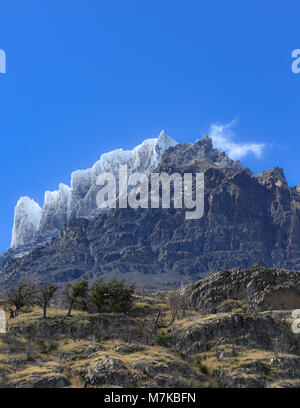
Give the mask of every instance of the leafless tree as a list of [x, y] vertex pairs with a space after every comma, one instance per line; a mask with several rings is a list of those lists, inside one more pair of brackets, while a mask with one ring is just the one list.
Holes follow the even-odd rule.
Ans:
[[159, 329], [165, 329], [171, 327], [175, 320], [185, 317], [190, 309], [191, 310], [190, 298], [186, 290], [186, 286], [182, 286], [179, 288], [171, 291], [165, 292], [160, 292], [156, 293], [156, 297], [160, 300], [167, 302], [170, 309], [171, 315], [168, 321], [165, 319], [163, 310], [158, 310], [158, 312], [152, 317], [150, 325], [154, 333]]
[[187, 315], [189, 310], [191, 310], [191, 306], [190, 297], [188, 293], [187, 292], [187, 287], [182, 285], [181, 287], [175, 290], [171, 291], [167, 294], [167, 301], [170, 307], [171, 311], [172, 317], [179, 318], [183, 318]]
[[90, 365], [88, 365], [84, 367], [85, 368], [81, 370], [76, 372], [75, 375], [79, 376], [81, 379], [83, 384], [83, 388], [87, 388], [88, 385], [92, 385], [91, 380], [91, 369]]
[[21, 278], [17, 285], [9, 289], [5, 294], [5, 301], [9, 304], [15, 306], [17, 313], [22, 308], [26, 306], [33, 306], [36, 302], [36, 283], [29, 279]]
[[168, 328], [174, 323], [176, 316], [176, 314], [173, 314], [169, 322], [167, 324], [164, 319], [161, 310], [159, 310], [154, 321], [153, 327], [153, 331], [155, 332], [160, 329], [164, 329]]

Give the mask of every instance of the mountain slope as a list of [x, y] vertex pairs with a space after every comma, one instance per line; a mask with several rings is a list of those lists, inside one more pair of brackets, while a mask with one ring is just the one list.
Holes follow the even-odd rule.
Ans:
[[[82, 311], [79, 304], [69, 318], [59, 296], [47, 309], [48, 319], [42, 318], [43, 310], [39, 307], [31, 307], [21, 311], [17, 317], [7, 321], [8, 333], [1, 335], [0, 357], [1, 361], [0, 387], [19, 388], [112, 387], [175, 388], [202, 388], [206, 387], [231, 388], [300, 388], [300, 356], [299, 317], [300, 282], [300, 273], [293, 271], [256, 267], [245, 270], [239, 269], [215, 273], [200, 281], [173, 292], [161, 291], [154, 294], [136, 295], [128, 314], [112, 313], [96, 313], [92, 310]], [[180, 306], [179, 313], [174, 322], [167, 328], [174, 304], [174, 297]]]

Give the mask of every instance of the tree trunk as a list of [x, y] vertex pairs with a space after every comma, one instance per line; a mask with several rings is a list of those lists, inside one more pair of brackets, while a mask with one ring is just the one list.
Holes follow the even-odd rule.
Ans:
[[70, 303], [68, 312], [67, 317], [71, 317], [72, 303]]
[[47, 305], [45, 304], [43, 308], [43, 318], [47, 319], [45, 318], [47, 318], [46, 314], [47, 310]]

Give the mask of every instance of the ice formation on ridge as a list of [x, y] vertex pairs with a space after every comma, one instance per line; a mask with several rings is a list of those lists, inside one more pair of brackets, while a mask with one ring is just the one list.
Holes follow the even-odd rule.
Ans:
[[71, 188], [61, 183], [58, 190], [53, 192], [47, 191], [45, 194], [44, 204], [42, 209], [35, 201], [27, 197], [21, 197], [16, 206], [15, 213], [11, 247], [16, 248], [20, 247], [33, 246], [47, 242], [57, 235], [62, 226], [69, 220], [73, 218], [91, 218], [96, 216], [102, 211], [97, 208], [96, 199], [96, 195], [100, 188], [96, 184], [96, 180], [99, 174], [106, 172], [112, 172], [118, 178], [119, 165], [127, 164], [129, 175], [134, 172], [141, 172], [148, 175], [155, 170], [159, 163], [161, 156], [166, 149], [177, 144], [174, 140], [168, 137], [163, 130], [158, 138], [148, 139], [131, 150], [118, 149], [102, 155], [98, 161], [89, 169], [74, 171], [71, 175]]
[[15, 248], [16, 247], [25, 245], [30, 244], [34, 241], [34, 235], [38, 225], [39, 220], [42, 210], [38, 204], [33, 200], [28, 197], [24, 196], [19, 199], [15, 208], [14, 217], [14, 224], [12, 232], [12, 238], [11, 247]]

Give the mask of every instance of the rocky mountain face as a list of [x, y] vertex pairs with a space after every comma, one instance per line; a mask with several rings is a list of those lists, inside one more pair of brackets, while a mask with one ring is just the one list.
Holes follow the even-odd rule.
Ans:
[[[124, 278], [129, 282], [135, 282], [153, 289], [176, 285], [190, 278], [195, 279], [202, 277], [209, 272], [238, 267], [251, 267], [259, 258], [261, 265], [292, 269], [300, 269], [300, 196], [296, 188], [288, 188], [282, 169], [277, 168], [255, 175], [248, 169], [243, 168], [239, 162], [231, 160], [213, 148], [211, 138], [205, 137], [193, 144], [177, 144], [168, 148], [162, 155], [157, 170], [170, 173], [205, 172], [205, 193], [204, 216], [196, 220], [185, 220], [185, 209], [114, 209], [92, 218], [74, 218], [65, 223], [57, 236], [49, 243], [43, 247], [37, 248], [25, 256], [12, 257], [7, 261], [0, 274], [1, 285], [8, 286], [24, 275], [31, 276], [42, 282], [57, 282], [63, 285], [66, 281], [84, 278], [92, 280], [99, 276]], [[83, 202], [88, 199], [89, 191], [81, 192]]]
[[148, 175], [154, 171], [158, 165], [162, 154], [168, 147], [176, 145], [176, 142], [170, 138], [162, 131], [158, 138], [146, 140], [131, 151], [126, 151], [119, 149], [102, 155], [99, 161], [94, 164], [93, 167], [86, 170], [78, 170], [72, 173], [71, 178], [71, 187], [61, 183], [58, 190], [53, 192], [47, 191], [45, 194], [43, 209], [33, 200], [27, 197], [21, 197], [18, 202], [15, 208], [14, 222], [11, 248], [17, 252], [27, 251], [51, 241], [58, 233], [64, 224], [68, 221], [75, 218], [92, 218], [100, 214], [101, 210], [97, 207], [96, 200], [96, 195], [100, 188], [96, 183], [97, 177], [102, 173], [109, 172], [113, 173], [118, 181], [118, 170], [120, 165], [127, 165], [129, 175], [134, 172], [141, 172]]

